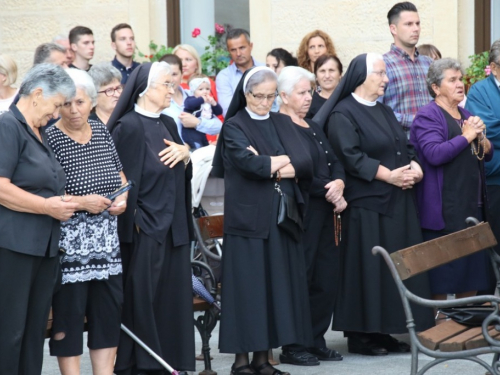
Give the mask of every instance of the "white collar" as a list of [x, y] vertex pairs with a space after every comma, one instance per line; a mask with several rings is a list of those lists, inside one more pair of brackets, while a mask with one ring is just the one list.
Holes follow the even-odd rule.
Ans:
[[377, 103], [377, 101], [374, 101], [372, 102], [362, 98], [358, 95], [353, 92], [351, 94], [356, 101], [361, 104], [368, 106], [375, 106]]
[[269, 113], [268, 113], [265, 115], [259, 115], [250, 110], [248, 107], [245, 107], [245, 109], [251, 118], [255, 120], [264, 120], [270, 118]]
[[496, 84], [498, 88], [499, 87], [500, 89], [500, 83], [498, 79], [494, 76], [493, 75]]
[[152, 118], [159, 118], [161, 113], [156, 113], [148, 111], [135, 104], [134, 107], [134, 111], [144, 116]]

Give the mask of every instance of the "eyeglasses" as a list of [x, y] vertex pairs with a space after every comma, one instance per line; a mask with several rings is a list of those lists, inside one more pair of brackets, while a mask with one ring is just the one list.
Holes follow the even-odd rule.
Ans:
[[382, 70], [380, 71], [372, 71], [373, 74], [375, 74], [379, 75], [379, 77], [383, 78], [387, 76], [387, 75], [386, 71]]
[[278, 95], [278, 94], [276, 91], [275, 93], [270, 95], [258, 94], [254, 94], [253, 92], [249, 91], [249, 92], [256, 100], [259, 103], [264, 102], [262, 101], [266, 100], [269, 102], [273, 102], [274, 100]]
[[107, 96], [109, 97], [113, 96], [115, 92], [119, 94], [121, 94], [123, 90], [123, 86], [121, 85], [118, 86], [113, 88], [109, 88], [105, 90], [101, 91], [98, 91], [98, 93], [103, 93]]
[[169, 88], [173, 89], [175, 87], [175, 83], [173, 82], [157, 82], [157, 84], [163, 85]]

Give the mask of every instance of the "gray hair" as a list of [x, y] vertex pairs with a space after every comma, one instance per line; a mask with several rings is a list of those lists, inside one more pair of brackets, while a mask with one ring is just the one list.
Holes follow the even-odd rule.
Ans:
[[428, 88], [430, 95], [434, 98], [437, 96], [432, 88], [433, 83], [440, 88], [443, 78], [444, 80], [445, 71], [451, 69], [456, 71], [460, 71], [463, 75], [463, 71], [460, 63], [458, 60], [451, 58], [445, 58], [433, 61], [430, 66], [428, 72], [426, 80]]
[[[283, 92], [288, 95], [290, 95], [294, 89], [297, 84], [302, 80], [307, 80], [314, 85], [315, 83], [315, 75], [309, 71], [303, 68], [296, 66], [287, 66], [282, 69], [278, 78], [278, 91], [279, 93]], [[280, 105], [283, 103], [281, 98], [282, 97], [278, 96], [278, 104]]]
[[25, 97], [31, 95], [36, 88], [41, 88], [43, 93], [44, 98], [55, 96], [60, 94], [67, 100], [71, 99], [75, 96], [76, 92], [75, 84], [66, 71], [61, 66], [47, 63], [46, 63], [36, 65], [28, 71], [21, 84], [19, 91], [19, 97]]
[[60, 40], [68, 40], [68, 36], [66, 35], [60, 34], [56, 36], [52, 39], [52, 43], [56, 43]]
[[489, 64], [494, 63], [498, 65], [499, 64], [500, 56], [500, 39], [492, 43], [491, 48], [489, 54]]
[[107, 62], [102, 62], [93, 65], [88, 72], [94, 83], [96, 90], [100, 90], [104, 86], [110, 84], [112, 81], [117, 80], [121, 83], [122, 76], [119, 70], [112, 65], [111, 63]]
[[90, 99], [93, 107], [97, 104], [97, 91], [95, 87], [94, 83], [92, 79], [88, 73], [79, 69], [71, 68], [66, 70], [73, 81], [77, 89], [82, 89]]
[[367, 71], [367, 75], [371, 74], [373, 71], [374, 66], [375, 62], [380, 61], [384, 61], [383, 58], [384, 57], [380, 54], [370, 52], [366, 54], [366, 61]]
[[49, 62], [52, 50], [53, 51], [58, 51], [64, 53], [66, 53], [66, 49], [62, 46], [58, 44], [52, 43], [43, 43], [36, 48], [34, 56], [34, 60], [33, 65], [41, 64], [42, 63]]
[[252, 91], [254, 87], [262, 83], [270, 81], [277, 82], [277, 77], [276, 73], [270, 70], [266, 69], [257, 72], [250, 77], [246, 85], [244, 94], [246, 95], [247, 94]]

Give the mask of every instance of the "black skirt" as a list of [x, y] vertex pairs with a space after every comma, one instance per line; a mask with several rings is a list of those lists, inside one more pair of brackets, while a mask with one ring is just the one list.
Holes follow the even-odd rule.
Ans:
[[[398, 290], [387, 265], [381, 255], [374, 256], [371, 251], [374, 246], [379, 245], [383, 247], [390, 253], [422, 242], [422, 235], [411, 191], [394, 191], [397, 195], [392, 216], [382, 215], [374, 211], [356, 207], [348, 207], [342, 221], [341, 271], [339, 292], [336, 303], [333, 324], [333, 330], [373, 333], [398, 334], [407, 332], [406, 319]], [[434, 326], [433, 310], [412, 304], [412, 310], [418, 332]], [[430, 298], [430, 289], [427, 273], [410, 278], [404, 283], [411, 291], [422, 298]]]
[[222, 309], [219, 347], [221, 353], [243, 353], [266, 350], [289, 344], [300, 344], [306, 346], [312, 346], [311, 322], [308, 299], [308, 292], [304, 253], [302, 245], [296, 242], [278, 228], [276, 221], [278, 209], [279, 195], [275, 192], [273, 200], [272, 220], [268, 239], [259, 239], [225, 234], [222, 262]]
[[[124, 261], [124, 299], [122, 323], [176, 370], [195, 371], [195, 352], [193, 314], [193, 299], [189, 245], [174, 247], [170, 230], [165, 241], [161, 245], [142, 231], [138, 234], [135, 230], [132, 247], [122, 246], [122, 253]], [[132, 374], [136, 369], [145, 370], [161, 370], [165, 369], [122, 330], [114, 371], [118, 374]]]

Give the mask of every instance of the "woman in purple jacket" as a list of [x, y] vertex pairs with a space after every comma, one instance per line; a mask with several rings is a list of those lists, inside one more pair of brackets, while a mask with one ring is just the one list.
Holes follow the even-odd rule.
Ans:
[[[486, 197], [484, 170], [484, 162], [491, 159], [493, 152], [490, 142], [486, 137], [485, 125], [481, 119], [457, 105], [464, 99], [464, 87], [460, 63], [456, 59], [446, 58], [432, 62], [428, 72], [427, 81], [429, 91], [434, 100], [419, 110], [412, 124], [410, 137], [425, 172], [422, 182], [415, 187], [424, 240], [431, 240], [466, 228], [465, 219], [470, 216], [483, 220], [487, 202]], [[429, 271], [433, 299], [446, 299], [447, 294], [456, 294], [457, 298], [475, 295], [477, 290], [488, 289], [489, 275], [488, 260], [485, 253], [480, 252]]]

